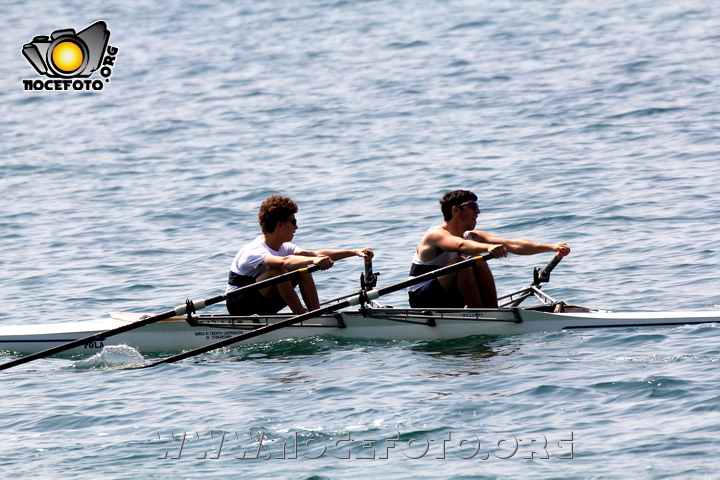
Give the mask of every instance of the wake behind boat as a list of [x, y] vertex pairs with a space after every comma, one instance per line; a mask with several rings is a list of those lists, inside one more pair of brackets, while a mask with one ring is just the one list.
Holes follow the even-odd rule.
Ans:
[[[539, 332], [602, 328], [673, 326], [720, 322], [720, 311], [640, 312], [606, 312], [570, 305], [552, 298], [540, 289], [540, 284], [549, 280], [549, 273], [561, 259], [557, 256], [543, 270], [535, 269], [533, 282], [527, 287], [500, 298], [501, 307], [494, 309], [420, 309], [387, 307], [370, 300], [364, 289], [373, 286], [378, 276], [367, 270], [361, 278], [362, 289], [354, 304], [360, 308], [308, 316], [297, 323], [291, 323], [296, 318], [292, 314], [259, 316], [197, 315], [191, 301], [186, 308], [179, 307], [163, 316], [153, 317], [137, 313], [111, 313], [110, 319], [40, 325], [0, 326], [0, 350], [22, 354], [34, 354], [91, 338], [87, 341], [63, 350], [71, 354], [97, 352], [110, 345], [128, 345], [143, 353], [174, 352], [201, 349], [219, 342], [232, 343], [235, 338], [253, 342], [268, 342], [327, 334], [349, 338], [376, 338], [394, 340], [454, 339], [475, 335], [513, 335]], [[523, 308], [519, 305], [530, 296], [539, 299], [540, 305]], [[249, 332], [258, 331], [257, 337]]]

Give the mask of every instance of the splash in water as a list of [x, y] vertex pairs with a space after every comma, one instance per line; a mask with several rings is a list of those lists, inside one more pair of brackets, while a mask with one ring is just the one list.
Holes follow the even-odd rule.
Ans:
[[72, 366], [76, 369], [111, 369], [123, 367], [136, 366], [144, 364], [144, 358], [137, 349], [124, 345], [111, 345], [104, 347], [102, 351], [86, 359], [80, 360]]

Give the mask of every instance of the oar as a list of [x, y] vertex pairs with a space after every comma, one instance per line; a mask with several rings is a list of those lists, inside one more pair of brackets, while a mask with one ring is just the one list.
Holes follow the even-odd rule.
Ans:
[[239, 288], [235, 290], [204, 300], [192, 302], [188, 300], [185, 304], [163, 313], [140, 320], [123, 326], [76, 340], [1, 364], [0, 371], [38, 359], [53, 355], [91, 342], [98, 341], [176, 316], [181, 316], [220, 302], [252, 290], [264, 288], [297, 278], [320, 269], [316, 264], [311, 266], [293, 271]]
[[409, 286], [464, 269], [496, 257], [491, 253], [487, 253], [444, 267], [440, 268], [416, 277], [412, 277], [406, 280], [390, 286], [366, 292], [362, 291], [358, 294], [341, 302], [321, 308], [296, 316], [232, 337], [152, 363], [143, 366], [138, 368], [146, 368], [168, 363], [172, 363], [236, 343], [286, 327], [328, 313], [347, 307], [365, 303], [380, 296], [400, 290]]

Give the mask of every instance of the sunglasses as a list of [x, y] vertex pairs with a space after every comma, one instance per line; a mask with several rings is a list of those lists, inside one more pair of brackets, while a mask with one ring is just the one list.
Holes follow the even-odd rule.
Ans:
[[297, 226], [297, 219], [289, 219], [287, 220], [286, 221], [286, 222], [290, 222], [293, 226]]
[[478, 210], [476, 211], [480, 212], [479, 206], [477, 202], [475, 201], [468, 201], [458, 205], [458, 208], [463, 208], [461, 207], [467, 206], [471, 208], [473, 210]]

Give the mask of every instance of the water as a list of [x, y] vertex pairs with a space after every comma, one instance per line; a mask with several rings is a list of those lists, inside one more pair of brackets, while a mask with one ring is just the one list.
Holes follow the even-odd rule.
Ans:
[[[720, 17], [711, 3], [695, 1], [509, 1], [495, 2], [201, 2], [47, 3], [28, 0], [4, 4], [0, 104], [0, 324], [59, 322], [102, 318], [110, 311], [162, 312], [190, 298], [207, 298], [223, 291], [227, 269], [237, 249], [257, 235], [256, 213], [261, 200], [276, 192], [292, 196], [300, 206], [297, 244], [307, 248], [373, 246], [382, 286], [404, 280], [415, 244], [428, 227], [441, 221], [437, 201], [445, 190], [465, 187], [479, 194], [482, 211], [478, 227], [500, 236], [570, 243], [574, 252], [558, 266], [546, 290], [557, 299], [609, 310], [717, 309], [720, 304], [717, 135], [720, 69], [715, 55]], [[720, 404], [716, 392], [720, 337], [716, 325], [661, 329], [543, 333], [513, 337], [476, 337], [444, 342], [347, 341], [329, 336], [237, 347], [148, 370], [122, 369], [139, 361], [131, 351], [108, 351], [98, 356], [40, 360], [2, 373], [0, 472], [31, 478], [483, 478], [716, 478]], [[119, 52], [111, 80], [101, 92], [23, 92], [22, 78], [39, 78], [20, 53], [23, 43], [62, 27], [80, 29], [104, 19]], [[315, 276], [323, 299], [355, 291], [362, 265], [351, 258]], [[544, 255], [492, 261], [501, 294], [528, 284], [532, 268], [550, 260]], [[387, 295], [386, 303], [407, 306], [404, 292]], [[299, 459], [289, 458], [296, 438]]]

